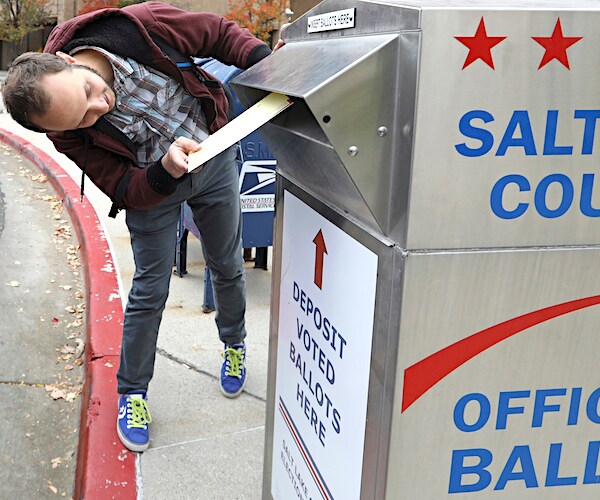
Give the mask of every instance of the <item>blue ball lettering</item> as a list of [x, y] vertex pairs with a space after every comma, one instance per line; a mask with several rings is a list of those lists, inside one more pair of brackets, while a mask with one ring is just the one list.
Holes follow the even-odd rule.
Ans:
[[[456, 493], [481, 491], [489, 486], [492, 479], [492, 475], [486, 468], [492, 463], [493, 457], [492, 453], [486, 449], [468, 449], [464, 450], [453, 450], [452, 457], [448, 494]], [[470, 474], [477, 476], [477, 481], [469, 484], [463, 484], [463, 475]], [[478, 457], [479, 461], [476, 465], [465, 466], [465, 458]]]
[[532, 488], [539, 487], [529, 446], [515, 446], [499, 478], [494, 490], [503, 490], [509, 481], [523, 480], [527, 488]]

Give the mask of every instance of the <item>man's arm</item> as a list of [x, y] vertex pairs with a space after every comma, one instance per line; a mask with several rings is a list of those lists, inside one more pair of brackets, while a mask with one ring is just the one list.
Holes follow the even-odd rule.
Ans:
[[86, 144], [80, 132], [72, 132], [52, 133], [47, 134], [57, 150], [66, 155], [81, 168], [95, 185], [113, 201], [120, 181], [128, 170], [130, 173], [129, 184], [118, 208], [139, 209], [149, 208], [159, 203], [176, 190], [177, 186], [185, 177], [177, 179], [171, 176], [164, 168], [160, 161], [144, 169], [139, 167], [130, 159], [92, 144], [91, 140]]
[[154, 32], [179, 51], [183, 53], [199, 57], [213, 57], [226, 64], [246, 69], [271, 53], [271, 49], [266, 44], [255, 37], [246, 29], [241, 27], [236, 23], [216, 14], [201, 12], [188, 12], [167, 4], [155, 2], [138, 3], [124, 8], [130, 13], [136, 16], [148, 30]]

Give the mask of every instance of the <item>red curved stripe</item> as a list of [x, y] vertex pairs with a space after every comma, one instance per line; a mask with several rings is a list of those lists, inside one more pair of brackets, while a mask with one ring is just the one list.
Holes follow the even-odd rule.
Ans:
[[404, 372], [403, 394], [401, 412], [403, 412], [432, 387], [454, 370], [472, 358], [498, 343], [526, 329], [554, 318], [588, 307], [600, 304], [600, 294], [544, 308], [509, 320], [476, 333], [457, 342], [435, 353], [407, 368]]

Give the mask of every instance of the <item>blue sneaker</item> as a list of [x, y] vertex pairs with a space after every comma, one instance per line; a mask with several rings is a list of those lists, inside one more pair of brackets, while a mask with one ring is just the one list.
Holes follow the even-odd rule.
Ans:
[[136, 390], [120, 396], [118, 406], [119, 410], [117, 424], [117, 429], [118, 435], [122, 443], [130, 450], [136, 452], [142, 452], [148, 449], [150, 440], [149, 435], [149, 424], [152, 420], [146, 400], [146, 391], [142, 390]]
[[226, 397], [233, 398], [237, 397], [242, 391], [244, 387], [246, 379], [246, 369], [245, 364], [246, 350], [245, 343], [230, 345], [225, 344], [223, 355], [224, 360], [222, 365], [221, 372], [220, 383], [222, 392]]

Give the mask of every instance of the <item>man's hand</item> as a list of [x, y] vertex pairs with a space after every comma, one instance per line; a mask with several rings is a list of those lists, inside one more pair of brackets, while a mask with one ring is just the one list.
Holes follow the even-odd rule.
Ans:
[[285, 45], [285, 41], [284, 40], [280, 38], [277, 42], [274, 48], [273, 47], [273, 52], [274, 52], [280, 48], [284, 45]]
[[178, 178], [188, 172], [187, 163], [189, 153], [197, 151], [200, 149], [200, 144], [193, 140], [184, 137], [180, 137], [171, 144], [167, 152], [160, 161], [164, 169], [174, 178]]
[[285, 45], [284, 34], [285, 29], [289, 26], [290, 26], [291, 23], [284, 23], [280, 28], [280, 37], [275, 46], [273, 49], [273, 53], [274, 52], [280, 48], [284, 45]]

